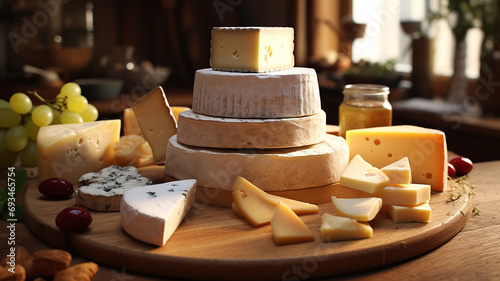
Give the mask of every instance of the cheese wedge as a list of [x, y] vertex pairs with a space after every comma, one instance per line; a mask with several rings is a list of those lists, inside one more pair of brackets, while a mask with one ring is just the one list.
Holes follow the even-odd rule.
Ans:
[[320, 228], [321, 236], [323, 241], [328, 242], [340, 241], [347, 240], [359, 239], [372, 237], [373, 233], [373, 229], [368, 223], [364, 222], [359, 222], [354, 219], [338, 216], [336, 216], [326, 213], [322, 217], [322, 224]]
[[177, 124], [174, 115], [163, 90], [162, 87], [157, 87], [143, 97], [131, 106], [133, 110], [141, 130], [142, 134], [151, 146], [155, 163], [159, 164], [164, 162], [166, 153], [167, 144], [167, 140], [177, 132]]
[[193, 205], [196, 186], [196, 180], [182, 180], [147, 186], [137, 187], [126, 191], [123, 195], [120, 208], [121, 224], [123, 229], [130, 235], [138, 240], [151, 244], [159, 246], [164, 245], [181, 223], [184, 218]]
[[410, 206], [390, 205], [388, 212], [394, 223], [414, 222], [418, 222], [427, 223], [431, 221], [431, 215], [432, 211], [430, 206], [428, 202], [414, 206]]
[[339, 183], [344, 186], [348, 187], [369, 193], [374, 193], [378, 191], [389, 184], [390, 180], [385, 174], [385, 173], [374, 167], [366, 161], [359, 155], [355, 155], [351, 160], [341, 175]]
[[385, 187], [375, 195], [382, 198], [383, 205], [418, 205], [424, 202], [429, 202], [431, 195], [431, 190], [430, 185], [422, 184], [401, 184], [397, 185], [393, 185]]
[[412, 182], [411, 177], [411, 171], [410, 164], [407, 156], [403, 157], [403, 158], [380, 169], [383, 172], [388, 176], [390, 180], [390, 184], [409, 184]]
[[377, 215], [380, 210], [382, 206], [382, 199], [377, 197], [361, 198], [337, 198], [336, 196], [332, 196], [332, 201], [334, 205], [334, 208], [336, 215], [350, 218], [354, 219], [358, 221], [370, 221]]
[[310, 242], [315, 240], [314, 234], [302, 220], [285, 204], [280, 201], [276, 207], [276, 210], [271, 220], [271, 226], [274, 240], [277, 245], [280, 245], [296, 243]]

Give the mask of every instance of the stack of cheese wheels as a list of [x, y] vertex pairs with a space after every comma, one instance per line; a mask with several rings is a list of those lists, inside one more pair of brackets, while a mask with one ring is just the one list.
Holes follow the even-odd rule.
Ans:
[[326, 116], [321, 106], [317, 76], [314, 69], [294, 67], [294, 37], [292, 28], [248, 27], [220, 27], [212, 29], [211, 54], [211, 68], [198, 70], [195, 76], [193, 95], [193, 109], [179, 114], [177, 134], [169, 140], [166, 156], [165, 174], [176, 179], [196, 178], [198, 186], [230, 191], [236, 176], [242, 176], [265, 191], [275, 191], [294, 190], [322, 186], [337, 182], [349, 159], [348, 145], [343, 138], [326, 134]]

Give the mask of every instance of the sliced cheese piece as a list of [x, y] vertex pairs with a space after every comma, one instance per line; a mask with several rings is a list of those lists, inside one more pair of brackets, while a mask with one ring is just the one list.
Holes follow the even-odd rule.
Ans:
[[235, 209], [233, 211], [240, 216], [244, 217], [249, 223], [256, 227], [264, 225], [269, 224], [276, 209], [276, 205], [268, 203], [256, 194], [251, 192], [247, 192], [244, 190], [239, 190], [239, 189], [232, 192]]
[[190, 107], [182, 106], [171, 106], [172, 111], [177, 122], [178, 124], [179, 118], [179, 114], [183, 112], [191, 109]]
[[287, 27], [213, 27], [211, 37], [210, 64], [213, 69], [231, 71], [256, 72], [270, 71], [279, 69], [290, 68], [294, 66], [294, 32], [293, 28]]
[[411, 177], [411, 171], [410, 164], [408, 159], [409, 158], [405, 156], [399, 160], [386, 166], [379, 169], [384, 172], [388, 176], [390, 180], [390, 184], [409, 184], [412, 182]]
[[373, 229], [368, 223], [364, 222], [359, 222], [354, 219], [338, 216], [336, 216], [326, 213], [322, 217], [322, 224], [320, 228], [322, 240], [326, 242], [330, 242], [348, 240], [367, 238], [372, 237], [373, 233]]
[[216, 188], [230, 191], [237, 176], [241, 176], [265, 191], [276, 191], [300, 189], [321, 186], [337, 182], [348, 161], [348, 148], [343, 138], [331, 135], [325, 135], [325, 141], [315, 145], [298, 148], [263, 150], [211, 149], [183, 145], [178, 142], [176, 135], [169, 139], [165, 167], [165, 175], [179, 179], [186, 179], [193, 178], [197, 180], [199, 186]]
[[431, 221], [431, 215], [432, 211], [430, 206], [428, 202], [413, 206], [390, 205], [388, 212], [391, 218], [395, 223], [411, 222], [418, 222], [427, 223]]
[[37, 142], [37, 154], [38, 160], [39, 182], [51, 177], [59, 177], [64, 178], [74, 184], [76, 184], [81, 176], [86, 173], [96, 171], [114, 164], [115, 160], [113, 146], [120, 139], [121, 120], [111, 120], [69, 124], [61, 124], [41, 127], [38, 133]]
[[273, 234], [273, 238], [276, 244], [279, 245], [297, 243], [310, 242], [315, 240], [314, 234], [309, 228], [287, 205], [280, 201], [276, 207], [276, 210], [271, 220], [271, 226]]
[[380, 191], [376, 195], [382, 199], [384, 205], [417, 205], [430, 200], [431, 190], [430, 185], [422, 184], [401, 184], [397, 185], [393, 185], [385, 187]]
[[376, 167], [380, 168], [390, 164], [396, 160], [404, 157], [408, 157], [412, 173], [412, 183], [429, 184], [434, 191], [443, 191], [447, 183], [447, 148], [445, 135], [442, 131], [414, 126], [402, 125], [400, 126], [394, 126], [349, 130], [346, 134], [346, 139], [349, 145], [351, 158], [358, 154], [371, 164]]
[[164, 245], [181, 223], [184, 218], [193, 205], [195, 194], [196, 180], [182, 180], [147, 186], [137, 187], [126, 191], [123, 196], [120, 208], [121, 224], [123, 229], [130, 235], [138, 240], [159, 246]]
[[369, 163], [363, 159], [360, 155], [355, 155], [351, 160], [341, 175], [339, 183], [344, 186], [348, 187], [369, 193], [374, 193], [378, 191], [389, 184], [389, 178], [385, 174], [385, 173], [374, 167]]
[[132, 108], [125, 108], [123, 112], [123, 134], [126, 135], [141, 135], [142, 137], [142, 133], [138, 123], [134, 112]]
[[177, 130], [177, 124], [173, 113], [170, 107], [162, 87], [161, 86], [154, 89], [132, 105], [132, 107], [141, 130], [142, 134], [151, 146], [155, 163], [159, 164], [164, 162], [166, 153], [167, 141], [170, 137], [176, 134]]
[[311, 68], [293, 68], [280, 71], [265, 73], [245, 73], [218, 71], [210, 69], [201, 69], [196, 71], [193, 90], [193, 112], [201, 114], [219, 117], [238, 118], [281, 118], [305, 116], [320, 113], [321, 109], [321, 102], [316, 71]]
[[309, 116], [288, 118], [270, 119], [243, 119], [214, 117], [195, 113], [191, 110], [185, 111], [180, 114], [177, 136], [178, 142], [187, 145], [203, 147], [245, 149], [249, 148], [268, 149], [297, 147], [315, 144], [323, 141], [325, 137], [326, 125], [326, 115], [324, 111]]
[[336, 215], [350, 218], [354, 219], [358, 221], [371, 221], [377, 215], [380, 210], [382, 206], [382, 199], [377, 197], [359, 198], [337, 198], [336, 196], [332, 196], [332, 201], [334, 205], [334, 208]]

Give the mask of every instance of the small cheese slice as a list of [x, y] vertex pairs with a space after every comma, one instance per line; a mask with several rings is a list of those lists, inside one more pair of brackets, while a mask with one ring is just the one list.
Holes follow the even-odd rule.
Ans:
[[61, 124], [41, 127], [38, 133], [37, 142], [37, 158], [39, 176], [38, 178], [40, 182], [51, 177], [59, 177], [64, 178], [74, 184], [76, 184], [81, 176], [86, 173], [98, 171], [115, 163], [114, 151], [113, 147], [120, 137], [121, 121], [117, 119], [111, 120], [70, 124]]
[[182, 106], [171, 106], [172, 111], [177, 122], [178, 124], [179, 118], [179, 114], [183, 112], [191, 109], [190, 107]]
[[270, 71], [279, 69], [290, 68], [294, 66], [294, 32], [293, 28], [287, 27], [213, 27], [211, 37], [211, 50], [210, 64], [213, 69], [220, 70], [232, 71], [255, 72]]
[[142, 137], [142, 133], [138, 123], [134, 112], [132, 108], [125, 108], [123, 114], [123, 134], [126, 135], [141, 135]]
[[275, 243], [279, 245], [297, 243], [310, 242], [315, 240], [314, 234], [304, 222], [285, 204], [280, 201], [277, 206], [274, 214], [271, 220], [271, 226]]
[[412, 173], [412, 182], [431, 185], [432, 190], [440, 192], [445, 189], [447, 182], [447, 148], [445, 135], [442, 131], [415, 126], [405, 125], [393, 126], [351, 130], [346, 133], [346, 139], [349, 145], [351, 158], [358, 154], [375, 167], [381, 168], [392, 163], [397, 159], [408, 157]]
[[163, 90], [161, 86], [154, 89], [132, 105], [132, 107], [141, 130], [142, 134], [151, 146], [155, 163], [159, 164], [164, 162], [166, 153], [167, 141], [170, 137], [176, 134], [177, 130], [177, 124], [174, 115]]
[[357, 220], [345, 217], [330, 215], [332, 214], [325, 213], [322, 217], [322, 224], [320, 228], [322, 240], [326, 242], [330, 242], [348, 240], [367, 238], [372, 237], [373, 233], [373, 229], [368, 223], [364, 222], [358, 222]]
[[380, 210], [382, 206], [382, 199], [377, 197], [359, 198], [337, 198], [336, 196], [332, 196], [332, 201], [334, 205], [334, 208], [336, 215], [350, 218], [354, 219], [358, 221], [371, 221], [377, 215]]
[[431, 221], [431, 215], [432, 211], [430, 206], [428, 202], [413, 206], [390, 205], [388, 212], [391, 218], [395, 223], [411, 222], [418, 222], [427, 223]]
[[315, 144], [323, 141], [326, 133], [326, 115], [324, 111], [309, 116], [288, 118], [262, 119], [243, 119], [214, 117], [195, 113], [191, 110], [180, 113], [177, 138], [180, 143], [187, 145], [203, 147], [245, 149], [249, 148], [268, 149], [297, 147]]
[[321, 101], [316, 71], [312, 68], [295, 67], [290, 69], [266, 73], [245, 73], [221, 71], [210, 69], [201, 69], [196, 71], [193, 89], [193, 112], [211, 116], [233, 118], [282, 118], [306, 116], [321, 112]]
[[120, 208], [121, 224], [123, 229], [130, 235], [138, 240], [151, 244], [159, 246], [164, 245], [181, 223], [184, 218], [193, 205], [196, 186], [196, 180], [182, 180], [147, 186], [137, 187], [126, 191], [123, 195]]
[[397, 185], [393, 185], [385, 187], [375, 195], [382, 198], [383, 205], [417, 205], [430, 200], [431, 190], [430, 185], [422, 184], [401, 184]]
[[355, 155], [351, 160], [341, 175], [339, 183], [344, 186], [348, 187], [369, 193], [374, 193], [378, 191], [389, 184], [389, 177], [386, 176], [385, 173], [374, 167], [369, 163], [363, 159], [360, 155]]
[[409, 158], [405, 156], [399, 160], [386, 166], [379, 169], [384, 172], [388, 176], [390, 180], [390, 184], [409, 184], [412, 182], [411, 177], [411, 171], [410, 164], [408, 159]]

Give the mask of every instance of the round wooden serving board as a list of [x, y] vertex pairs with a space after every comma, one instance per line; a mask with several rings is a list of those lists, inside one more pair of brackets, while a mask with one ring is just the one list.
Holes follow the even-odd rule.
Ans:
[[311, 215], [302, 215], [302, 219], [316, 235], [315, 242], [278, 246], [274, 244], [270, 225], [256, 228], [234, 214], [230, 208], [221, 207], [200, 203], [196, 203], [169, 241], [162, 248], [143, 243], [134, 239], [122, 230], [119, 212], [92, 212], [93, 222], [87, 231], [80, 233], [62, 233], [55, 224], [55, 217], [63, 209], [74, 204], [74, 199], [60, 200], [51, 200], [38, 193], [37, 180], [32, 180], [28, 185], [25, 200], [25, 220], [27, 225], [38, 237], [55, 247], [69, 250], [93, 261], [129, 271], [172, 278], [202, 280], [298, 280], [344, 274], [379, 267], [414, 257], [438, 247], [456, 235], [464, 226], [471, 213], [472, 209], [468, 196], [461, 196], [458, 200], [447, 203], [450, 196], [447, 192], [433, 193], [431, 198], [432, 218], [431, 223], [393, 223], [386, 212], [382, 212], [370, 223], [374, 230], [373, 238], [349, 241], [328, 243], [321, 241], [320, 233], [321, 215], [326, 212], [335, 213], [329, 196], [347, 197], [354, 196], [351, 189], [336, 185], [331, 185], [327, 192], [323, 189], [318, 189], [318, 193], [322, 193], [328, 203], [319, 203], [320, 213]]

